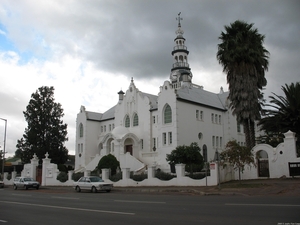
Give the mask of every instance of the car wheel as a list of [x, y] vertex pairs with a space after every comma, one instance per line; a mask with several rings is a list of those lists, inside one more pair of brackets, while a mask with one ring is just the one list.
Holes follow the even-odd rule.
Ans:
[[28, 186], [25, 186], [25, 189], [28, 190]]
[[37, 191], [39, 188], [39, 186], [37, 186], [36, 189]]
[[13, 186], [14, 190], [17, 190], [17, 186], [15, 185]]
[[112, 190], [107, 190], [105, 191], [109, 193], [111, 191]]
[[81, 192], [81, 190], [79, 186], [76, 186], [75, 190], [78, 192]]
[[93, 186], [91, 191], [94, 193], [97, 193], [97, 189]]

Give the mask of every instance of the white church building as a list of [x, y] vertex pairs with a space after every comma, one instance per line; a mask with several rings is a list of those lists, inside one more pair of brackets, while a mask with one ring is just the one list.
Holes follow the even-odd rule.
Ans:
[[224, 92], [222, 86], [219, 93], [214, 93], [207, 91], [202, 87], [192, 82], [192, 73], [188, 61], [189, 52], [186, 46], [179, 18], [172, 54], [174, 61], [169, 78], [160, 87], [157, 95], [145, 93], [137, 88], [132, 78], [125, 93], [120, 91], [114, 105], [103, 113], [87, 111], [83, 105], [77, 115], [76, 124], [77, 128], [76, 137], [75, 172], [84, 171], [93, 171], [102, 157], [108, 154], [112, 154], [119, 160], [121, 168], [130, 168], [130, 171], [137, 172], [154, 165], [166, 172], [170, 172], [170, 166], [166, 160], [166, 156], [179, 145], [189, 145], [193, 142], [197, 142], [205, 161], [213, 161], [216, 151], [222, 151], [229, 140], [235, 139], [242, 145], [246, 144], [243, 128], [237, 121], [229, 107], [228, 92]]

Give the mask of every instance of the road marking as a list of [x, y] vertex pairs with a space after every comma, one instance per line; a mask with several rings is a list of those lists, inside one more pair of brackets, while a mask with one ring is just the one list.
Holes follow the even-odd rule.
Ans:
[[227, 203], [224, 205], [235, 206], [265, 206], [280, 207], [300, 207], [300, 205], [296, 205], [282, 204], [243, 204], [231, 203]]
[[67, 207], [57, 206], [43, 205], [39, 204], [25, 203], [20, 202], [4, 201], [0, 201], [1, 202], [7, 204], [15, 204], [20, 205], [33, 206], [49, 208], [63, 209], [70, 210], [83, 211], [90, 212], [105, 213], [112, 214], [129, 215], [135, 215], [135, 213], [125, 212], [112, 211], [100, 210], [89, 209], [81, 208], [77, 208]]
[[1, 223], [6, 223], [8, 221], [0, 220]]
[[114, 200], [115, 202], [119, 202], [134, 203], [138, 203], [153, 204], [166, 204], [166, 202], [159, 202], [145, 201], [136, 201], [122, 200]]
[[75, 200], [79, 200], [79, 198], [69, 197], [63, 197], [53, 196], [50, 198], [59, 199], [64, 199]]

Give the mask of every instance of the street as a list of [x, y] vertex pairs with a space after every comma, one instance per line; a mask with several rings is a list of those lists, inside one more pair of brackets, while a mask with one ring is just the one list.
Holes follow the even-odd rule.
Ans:
[[29, 224], [33, 225], [37, 224], [50, 225], [70, 224], [74, 225], [91, 224], [141, 224], [145, 225], [150, 224], [180, 224], [184, 225], [189, 224], [267, 224], [290, 223], [300, 223], [300, 197], [290, 196], [209, 196], [188, 195], [139, 193], [112, 192], [110, 193], [91, 193], [87, 192], [77, 193], [71, 189], [63, 192], [47, 190], [13, 190], [10, 186], [0, 190], [0, 202], [1, 206], [0, 215], [0, 224], [23, 225]]

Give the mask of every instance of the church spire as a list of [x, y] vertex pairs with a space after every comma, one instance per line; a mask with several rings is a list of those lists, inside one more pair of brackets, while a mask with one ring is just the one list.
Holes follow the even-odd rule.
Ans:
[[175, 33], [176, 33], [177, 37], [174, 39], [175, 45], [171, 54], [172, 54], [174, 61], [173, 65], [171, 70], [170, 79], [173, 83], [182, 82], [186, 83], [187, 82], [191, 82], [192, 76], [191, 70], [188, 63], [188, 57], [189, 51], [188, 51], [186, 46], [185, 45], [185, 39], [183, 36], [184, 32], [181, 28], [181, 23], [180, 21], [184, 19], [180, 16], [182, 12], [178, 12], [178, 17], [176, 17], [176, 20], [178, 20], [178, 28]]

